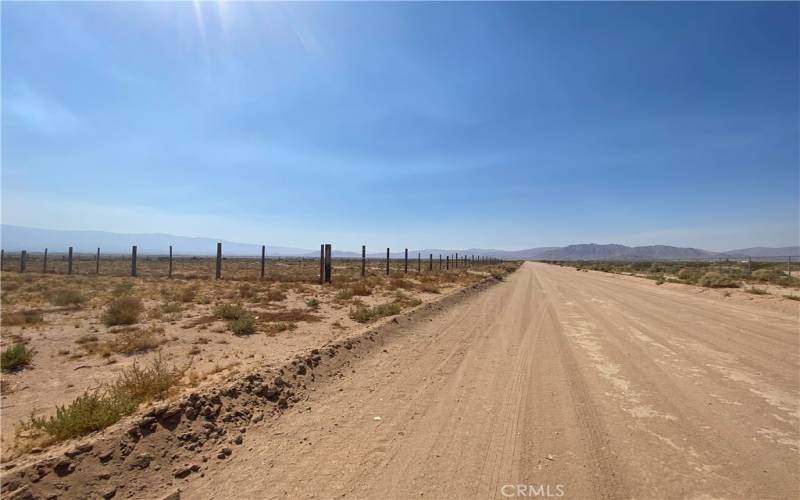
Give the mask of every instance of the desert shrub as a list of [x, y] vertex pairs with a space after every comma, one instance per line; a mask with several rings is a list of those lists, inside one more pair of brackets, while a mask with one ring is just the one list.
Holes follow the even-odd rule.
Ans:
[[388, 287], [390, 290], [399, 289], [404, 289], [406, 290], [414, 288], [414, 283], [410, 281], [403, 278], [395, 278], [390, 279]]
[[351, 319], [358, 322], [363, 323], [369, 322], [375, 318], [375, 317], [371, 308], [363, 307], [358, 307], [358, 308], [351, 310], [349, 315]]
[[268, 311], [259, 313], [259, 318], [266, 322], [276, 322], [281, 321], [298, 322], [302, 321], [313, 322], [320, 321], [320, 317], [311, 313], [308, 309], [293, 308], [288, 310], [280, 311]]
[[767, 282], [775, 284], [784, 284], [788, 283], [789, 279], [788, 275], [781, 271], [773, 268], [758, 269], [752, 273], [752, 278], [762, 282]]
[[180, 302], [189, 303], [193, 302], [197, 294], [197, 287], [193, 286], [188, 286], [190, 287], [183, 288], [180, 292], [179, 298]]
[[314, 298], [309, 298], [311, 299], [306, 300], [306, 305], [311, 309], [316, 310], [318, 309], [320, 305], [320, 301], [318, 299]]
[[735, 281], [728, 276], [715, 271], [714, 271], [703, 274], [698, 283], [701, 286], [712, 288], [735, 288], [739, 286]]
[[419, 287], [420, 292], [438, 294], [440, 293], [440, 289], [435, 284], [431, 283], [422, 283]]
[[120, 333], [114, 339], [109, 342], [109, 346], [113, 352], [129, 355], [135, 353], [142, 352], [154, 349], [163, 343], [164, 340], [158, 336], [156, 330], [151, 329], [145, 330], [138, 330]]
[[353, 291], [351, 288], [347, 288], [337, 292], [334, 297], [335, 300], [340, 301], [345, 301], [351, 299], [354, 295]]
[[105, 428], [119, 421], [122, 417], [135, 411], [136, 405], [134, 401], [106, 391], [95, 390], [97, 391], [87, 392], [73, 400], [70, 404], [56, 407], [56, 414], [48, 418], [43, 417], [39, 418], [33, 417], [27, 425], [34, 428], [42, 430], [57, 440], [63, 440], [88, 434]]
[[160, 308], [163, 313], [168, 314], [176, 313], [182, 311], [182, 307], [180, 303], [176, 302], [168, 302], [161, 305]]
[[364, 323], [383, 317], [395, 315], [399, 314], [401, 311], [401, 306], [397, 303], [393, 302], [378, 305], [371, 308], [363, 307], [359, 307], [350, 311], [350, 318], [358, 322]]
[[295, 323], [291, 322], [278, 322], [276, 323], [270, 323], [266, 325], [265, 329], [266, 333], [270, 334], [274, 334], [286, 331], [294, 330], [298, 327]]
[[125, 295], [116, 298], [109, 303], [102, 317], [103, 323], [108, 326], [121, 325], [128, 325], [137, 323], [140, 316], [144, 309], [142, 302], [139, 298]]
[[767, 295], [768, 293], [766, 290], [757, 288], [754, 286], [749, 287], [751, 288], [744, 290], [748, 293], [756, 295]]
[[492, 277], [497, 280], [502, 281], [503, 281], [506, 273], [504, 270], [492, 270], [491, 273]]
[[399, 304], [393, 303], [388, 303], [375, 306], [373, 308], [377, 317], [391, 316], [399, 314], [401, 311]]
[[18, 311], [8, 312], [2, 315], [2, 322], [4, 326], [13, 326], [39, 324], [43, 322], [43, 317], [41, 311], [33, 309], [32, 309]]
[[372, 294], [372, 288], [363, 282], [358, 282], [353, 285], [352, 289], [353, 295], [360, 296], [368, 296]]
[[132, 290], [135, 284], [131, 281], [123, 281], [115, 286], [112, 290], [112, 295], [115, 297], [120, 297], [128, 295]]
[[243, 336], [255, 334], [255, 320], [253, 316], [249, 314], [244, 314], [237, 318], [227, 321], [227, 328], [235, 335], [239, 335]]
[[287, 297], [283, 290], [277, 289], [272, 289], [267, 292], [265, 299], [269, 302], [279, 302], [285, 300]]
[[685, 268], [683, 268], [678, 271], [677, 276], [678, 278], [687, 282], [696, 282], [700, 276], [700, 273], [696, 270]]
[[239, 286], [239, 296], [244, 299], [253, 297], [255, 295], [255, 291], [249, 283], [245, 283]]
[[33, 351], [29, 349], [22, 343], [18, 343], [4, 350], [0, 354], [0, 369], [5, 372], [17, 370], [30, 364], [33, 356]]
[[61, 306], [71, 306], [78, 305], [86, 301], [86, 298], [81, 293], [76, 290], [70, 289], [56, 291], [51, 300], [54, 305]]
[[174, 365], [170, 366], [163, 359], [158, 352], [152, 359], [150, 365], [142, 367], [135, 362], [128, 368], [121, 372], [112, 387], [114, 392], [121, 393], [141, 402], [162, 398], [167, 395], [170, 389], [177, 385], [188, 367], [180, 368]]
[[421, 304], [422, 300], [418, 298], [408, 295], [399, 290], [395, 292], [394, 300], [393, 302], [398, 305], [402, 308], [410, 307], [414, 307]]
[[113, 383], [90, 392], [86, 392], [67, 405], [56, 407], [56, 415], [48, 417], [32, 417], [25, 425], [32, 428], [42, 430], [57, 440], [63, 440], [88, 434], [105, 428], [115, 423], [125, 416], [133, 413], [140, 404], [147, 401], [164, 397], [172, 387], [178, 384], [186, 369], [167, 366], [158, 354], [149, 366], [141, 368], [135, 361], [131, 367], [122, 371]]
[[792, 294], [793, 295], [785, 295], [784, 298], [795, 301], [800, 301], [800, 296]]
[[164, 330], [151, 328], [145, 330], [137, 329], [122, 332], [115, 334], [113, 338], [108, 340], [100, 341], [96, 335], [83, 335], [74, 341], [79, 345], [89, 354], [97, 355], [103, 357], [107, 357], [114, 353], [126, 355], [143, 352], [154, 349], [163, 344], [165, 340], [157, 334]]
[[214, 314], [221, 319], [228, 320], [234, 320], [238, 319], [247, 314], [247, 310], [239, 304], [222, 304], [214, 308]]
[[197, 294], [198, 288], [193, 285], [192, 286], [173, 288], [169, 288], [165, 287], [161, 289], [161, 297], [167, 302], [173, 302], [190, 303], [194, 301]]

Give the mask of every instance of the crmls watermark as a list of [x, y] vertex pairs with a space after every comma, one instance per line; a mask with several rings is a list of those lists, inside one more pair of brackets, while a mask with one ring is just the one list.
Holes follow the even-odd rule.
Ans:
[[539, 497], [543, 498], [554, 497], [562, 497], [565, 495], [564, 484], [550, 485], [540, 484], [536, 485], [516, 484], [517, 485], [507, 484], [501, 487], [501, 494], [505, 497]]

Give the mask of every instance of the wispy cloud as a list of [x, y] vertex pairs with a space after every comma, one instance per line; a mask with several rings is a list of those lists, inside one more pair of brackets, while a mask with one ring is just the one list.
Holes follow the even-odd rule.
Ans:
[[19, 84], [12, 87], [8, 96], [3, 98], [3, 110], [4, 118], [10, 119], [12, 128], [18, 124], [37, 134], [48, 136], [58, 136], [71, 134], [84, 127], [86, 123], [65, 106], [24, 84]]

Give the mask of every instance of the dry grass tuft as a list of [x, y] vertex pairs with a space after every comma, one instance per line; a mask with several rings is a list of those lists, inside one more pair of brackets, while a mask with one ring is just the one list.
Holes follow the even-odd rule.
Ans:
[[169, 367], [158, 354], [153, 359], [150, 365], [142, 368], [136, 362], [129, 368], [122, 371], [113, 383], [91, 392], [86, 392], [67, 405], [56, 407], [56, 415], [48, 417], [33, 417], [24, 425], [29, 428], [44, 431], [54, 439], [59, 441], [85, 435], [105, 428], [115, 423], [125, 416], [133, 413], [141, 403], [155, 399], [163, 398], [173, 387], [177, 385], [187, 368]]
[[361, 323], [366, 323], [382, 317], [397, 315], [401, 312], [401, 305], [395, 302], [382, 304], [370, 308], [364, 307], [359, 307], [350, 311], [350, 318]]
[[247, 314], [247, 310], [239, 304], [222, 304], [214, 308], [214, 315], [221, 319], [228, 320], [234, 320], [238, 319]]
[[419, 291], [426, 293], [438, 294], [441, 293], [439, 287], [432, 283], [423, 283], [418, 286]]
[[30, 364], [33, 356], [33, 351], [20, 342], [2, 351], [0, 355], [0, 369], [4, 372], [8, 372], [18, 370]]
[[299, 309], [298, 308], [281, 311], [271, 311], [259, 313], [259, 320], [265, 322], [316, 322], [321, 320], [322, 318], [316, 315], [312, 314], [306, 309]]
[[63, 289], [65, 290], [60, 290], [54, 293], [50, 301], [55, 305], [64, 307], [65, 306], [76, 306], [86, 302], [87, 299], [78, 291], [73, 289]]
[[42, 312], [37, 309], [27, 309], [27, 310], [4, 312], [2, 319], [3, 326], [14, 326], [39, 324], [43, 322]]
[[108, 326], [121, 325], [128, 325], [137, 323], [141, 314], [144, 309], [142, 302], [139, 298], [125, 295], [116, 298], [110, 302], [102, 316], [103, 323]]
[[227, 327], [234, 335], [245, 336], [255, 334], [255, 321], [252, 315], [246, 314], [238, 318], [227, 322]]
[[282, 290], [278, 289], [270, 289], [264, 298], [265, 302], [279, 302], [284, 300], [288, 297]]
[[367, 283], [363, 282], [358, 282], [352, 286], [351, 290], [352, 290], [353, 295], [358, 296], [370, 296], [373, 292], [373, 288], [368, 285]]
[[286, 331], [296, 330], [297, 326], [295, 323], [289, 322], [278, 322], [276, 323], [270, 323], [264, 326], [264, 330], [267, 334], [272, 335]]
[[85, 335], [78, 338], [75, 342], [79, 345], [89, 354], [98, 355], [102, 357], [108, 357], [114, 353], [129, 355], [148, 351], [156, 348], [167, 341], [161, 335], [164, 329], [156, 328], [150, 328], [145, 330], [137, 329], [124, 331], [115, 335], [112, 339], [108, 340], [100, 341], [96, 335]]

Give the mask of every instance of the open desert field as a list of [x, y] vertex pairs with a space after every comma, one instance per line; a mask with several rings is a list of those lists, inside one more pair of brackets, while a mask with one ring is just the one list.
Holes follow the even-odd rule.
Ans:
[[[65, 262], [51, 256], [50, 274], [5, 272], [2, 277], [2, 348], [5, 353], [19, 347], [30, 353], [29, 363], [8, 367], [5, 358], [2, 379], [2, 451], [4, 460], [64, 438], [82, 435], [102, 425], [92, 422], [70, 422], [70, 429], [59, 429], [56, 435], [32, 424], [33, 419], [50, 418], [58, 406], [67, 405], [86, 392], [97, 393], [129, 374], [134, 364], [146, 370], [157, 357], [163, 369], [175, 372], [168, 385], [142, 399], [163, 398], [184, 388], [216, 383], [253, 367], [283, 363], [302, 350], [322, 345], [382, 318], [398, 314], [515, 266], [508, 264], [438, 271], [438, 259], [433, 272], [417, 272], [416, 260], [405, 275], [402, 261], [391, 261], [390, 276], [385, 276], [385, 261], [368, 261], [365, 278], [360, 278], [361, 260], [335, 260], [331, 284], [318, 285], [319, 261], [308, 259], [269, 259], [265, 279], [260, 279], [260, 262], [256, 259], [224, 259], [224, 279], [213, 280], [214, 258], [175, 259], [172, 279], [167, 279], [167, 259], [154, 257], [140, 258], [137, 278], [130, 277], [130, 259], [108, 258], [102, 262], [101, 276], [94, 274], [95, 265], [76, 266], [73, 276], [66, 276]], [[41, 270], [40, 255], [28, 262]]]
[[[4, 492], [11, 485], [40, 495], [69, 490], [73, 496], [94, 495], [159, 498], [180, 491], [181, 498], [368, 497], [462, 497], [501, 498], [511, 493], [545, 491], [568, 498], [795, 498], [800, 491], [800, 304], [780, 297], [723, 293], [681, 284], [655, 285], [651, 280], [537, 263], [527, 263], [501, 281], [486, 281], [385, 322], [351, 333], [344, 342], [326, 343], [281, 367], [277, 358], [271, 364], [243, 366], [223, 384], [201, 385], [196, 392], [130, 419], [89, 440], [18, 459], [5, 474]], [[289, 387], [293, 396], [284, 409], [269, 392]]]

